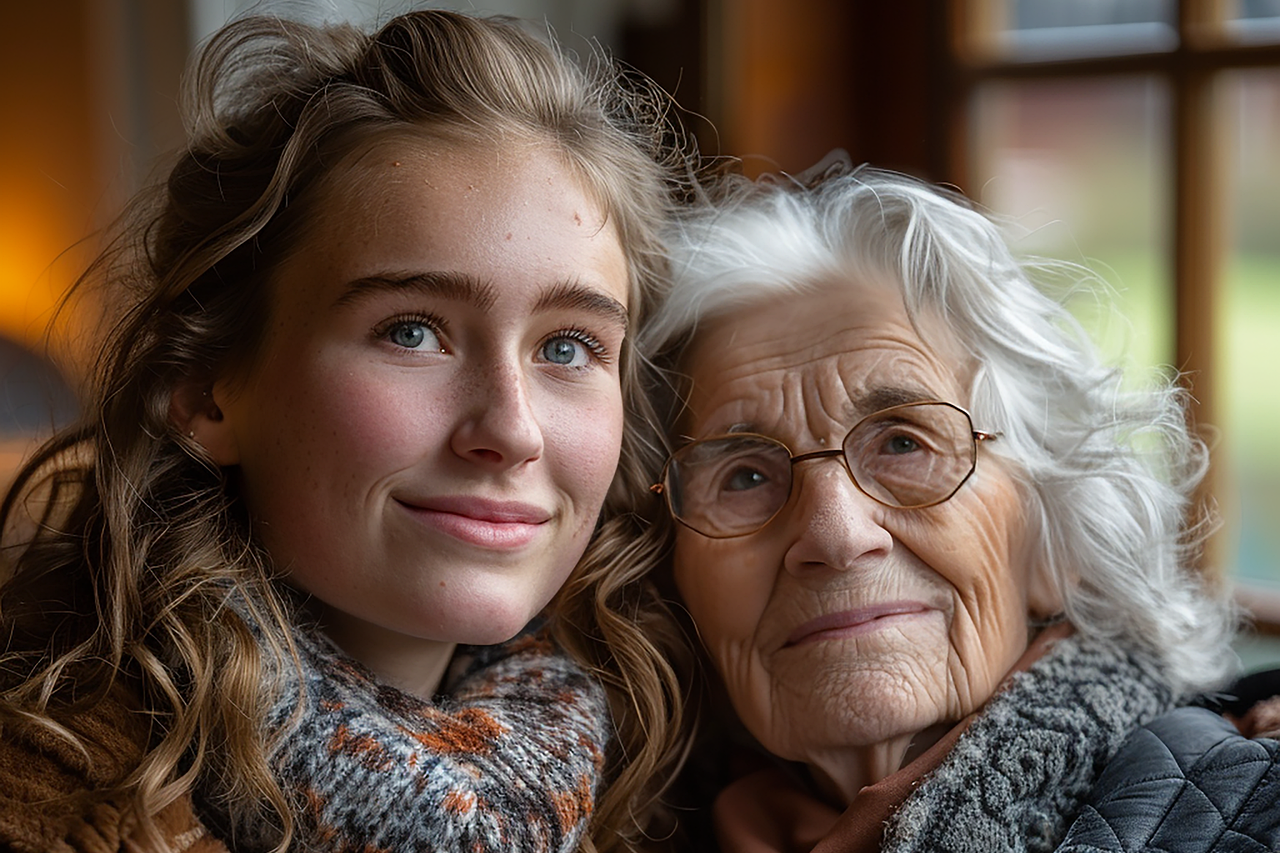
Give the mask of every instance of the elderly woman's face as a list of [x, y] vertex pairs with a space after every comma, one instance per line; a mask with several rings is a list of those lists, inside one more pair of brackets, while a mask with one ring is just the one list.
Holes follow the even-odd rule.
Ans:
[[[742, 720], [765, 747], [786, 758], [820, 764], [823, 754], [911, 737], [932, 726], [961, 719], [985, 701], [1026, 647], [1028, 614], [1020, 492], [995, 458], [981, 451], [975, 473], [949, 501], [923, 509], [893, 509], [874, 502], [857, 488], [837, 457], [796, 463], [790, 499], [778, 516], [760, 531], [737, 538], [713, 540], [682, 526], [677, 533], [674, 568], [676, 584]], [[881, 284], [840, 282], [803, 296], [790, 296], [739, 311], [704, 326], [685, 366], [694, 381], [685, 433], [692, 439], [743, 429], [779, 439], [795, 454], [837, 447], [857, 420], [874, 411], [910, 400], [941, 400], [967, 407], [967, 361], [941, 323], [925, 317], [921, 335], [912, 327], [898, 293]], [[1000, 424], [978, 424], [977, 429], [1000, 430]]]

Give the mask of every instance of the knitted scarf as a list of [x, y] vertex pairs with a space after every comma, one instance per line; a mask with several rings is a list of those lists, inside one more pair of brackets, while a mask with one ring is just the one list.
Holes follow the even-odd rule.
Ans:
[[950, 851], [1039, 853], [1055, 849], [1102, 769], [1132, 730], [1175, 706], [1176, 698], [1152, 663], [1123, 653], [1110, 644], [1075, 637], [1062, 641], [991, 700], [941, 764], [897, 810], [886, 829], [882, 852], [895, 853]]
[[[301, 841], [294, 848], [333, 851], [571, 851], [576, 848], [592, 810], [610, 729], [603, 689], [542, 635], [531, 631], [497, 647], [460, 647], [446, 677], [442, 696], [429, 703], [382, 684], [319, 633], [301, 632], [295, 638], [302, 670], [285, 665], [286, 682], [268, 722], [270, 763], [287, 794], [302, 806]], [[231, 827], [226, 809], [209, 799], [202, 802], [203, 816], [236, 852], [269, 849], [273, 842], [269, 827]]]

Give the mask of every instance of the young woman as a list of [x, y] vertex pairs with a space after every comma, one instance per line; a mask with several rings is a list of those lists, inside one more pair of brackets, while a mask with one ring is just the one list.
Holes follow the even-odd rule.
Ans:
[[[25, 466], [2, 507], [7, 581], [1, 589], [0, 841], [16, 850], [423, 849], [574, 850], [594, 812], [598, 837], [613, 843], [636, 809], [637, 784], [667, 750], [664, 719], [647, 721], [649, 741], [626, 729], [616, 750], [637, 766], [596, 803], [612, 733], [602, 688], [559, 650], [537, 618], [580, 562], [614, 480], [619, 494], [644, 487], [623, 411], [643, 409], [627, 335], [663, 262], [657, 236], [669, 193], [655, 95], [582, 70], [513, 24], [434, 11], [401, 15], [374, 34], [255, 18], [228, 25], [204, 50], [189, 83], [189, 144], [163, 184], [137, 201], [116, 240], [83, 280], [103, 282], [122, 313], [103, 350], [83, 424], [55, 438]], [[621, 619], [603, 637], [627, 653], [613, 684], [622, 700], [640, 684], [670, 691], [671, 672]], [[613, 543], [600, 540], [578, 575], [579, 596], [619, 558]]]

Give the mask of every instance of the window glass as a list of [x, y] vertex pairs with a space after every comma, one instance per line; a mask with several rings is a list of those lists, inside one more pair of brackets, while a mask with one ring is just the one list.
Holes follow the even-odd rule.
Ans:
[[1227, 251], [1224, 288], [1217, 332], [1221, 385], [1224, 471], [1222, 486], [1229, 516], [1238, 519], [1227, 532], [1234, 551], [1233, 563], [1242, 582], [1261, 585], [1280, 593], [1280, 417], [1280, 385], [1275, 378], [1280, 359], [1280, 162], [1275, 153], [1280, 147], [1280, 72], [1268, 69], [1224, 74], [1218, 84], [1219, 102], [1231, 143], [1227, 152]]
[[1039, 60], [1169, 50], [1177, 46], [1175, 0], [992, 0], [987, 0], [986, 18], [996, 25], [996, 49], [1010, 58]]
[[1225, 28], [1227, 35], [1243, 42], [1273, 42], [1280, 41], [1280, 0], [1230, 0], [1225, 21]]
[[1021, 236], [1014, 246], [1026, 254], [1053, 257], [1087, 265], [1106, 285], [1073, 301], [1072, 306], [1110, 359], [1131, 368], [1137, 382], [1146, 370], [1161, 369], [1173, 360], [1173, 303], [1167, 254], [1169, 147], [1167, 136], [1168, 90], [1149, 78], [1127, 77], [1123, 79], [984, 83], [975, 98], [970, 194], [998, 214], [1013, 217]]

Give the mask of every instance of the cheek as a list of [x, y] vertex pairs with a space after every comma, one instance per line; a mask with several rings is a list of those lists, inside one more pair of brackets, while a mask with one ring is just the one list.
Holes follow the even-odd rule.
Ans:
[[[758, 646], [762, 621], [773, 599], [777, 573], [760, 543], [754, 547], [742, 542], [710, 540], [681, 528], [673, 556], [673, 572], [677, 590], [694, 623], [698, 637], [735, 712], [744, 725], [769, 748], [788, 757], [793, 753], [783, 745], [790, 740], [790, 734], [774, 737], [779, 710], [776, 706], [780, 691], [786, 694], [786, 682], [771, 668], [769, 656]], [[806, 679], [803, 706], [810, 712], [816, 684]], [[783, 710], [782, 725], [789, 730], [789, 719]]]
[[753, 555], [734, 542], [711, 540], [682, 528], [677, 534], [673, 558], [673, 574], [678, 592], [697, 628], [700, 639], [727, 681], [743, 659], [752, 657], [752, 641], [771, 594], [772, 584], [764, 579], [762, 567], [754, 564]]
[[713, 599], [709, 594], [717, 574], [715, 560], [708, 558], [704, 541], [699, 541], [700, 537], [682, 528], [677, 531], [673, 555], [673, 578], [680, 597], [704, 642], [709, 645], [712, 638], [719, 635], [721, 614], [708, 601]]
[[[287, 493], [286, 500], [303, 500], [296, 489], [310, 483], [318, 490], [314, 498], [334, 499], [422, 460], [446, 440], [440, 428], [449, 407], [447, 389], [425, 387], [427, 383], [408, 381], [394, 373], [380, 374], [338, 366], [326, 370], [324, 364], [313, 364], [290, 371], [278, 371], [256, 389], [255, 400], [260, 408], [259, 433], [242, 464], [242, 473], [252, 490], [264, 471], [271, 481], [265, 484], [270, 491]], [[295, 489], [275, 488], [288, 480]]]
[[317, 426], [330, 432], [336, 451], [343, 453], [376, 453], [412, 445], [416, 447], [443, 442], [445, 431], [440, 426], [450, 423], [449, 413], [452, 409], [450, 389], [418, 380], [406, 380], [400, 377], [371, 378], [350, 374], [331, 378], [314, 396], [312, 406]]
[[298, 408], [307, 410], [309, 423], [305, 428], [317, 454], [329, 459], [335, 470], [364, 469], [358, 474], [364, 478], [380, 476], [437, 451], [446, 438], [439, 425], [446, 423], [449, 406], [447, 388], [428, 389], [423, 382], [404, 382], [395, 377], [373, 378], [351, 374], [338, 374], [326, 377], [307, 399], [298, 401]]
[[968, 494], [962, 502], [958, 498], [939, 507], [939, 512], [924, 516], [901, 537], [922, 561], [951, 586], [956, 604], [949, 633], [954, 653], [976, 690], [978, 683], [1001, 677], [1026, 647], [1028, 634], [1027, 569], [1023, 559], [1023, 521], [1016, 491], [1009, 487]]
[[553, 399], [541, 408], [538, 418], [547, 450], [557, 472], [558, 487], [585, 507], [591, 505], [592, 522], [612, 482], [618, 466], [624, 426], [624, 410], [620, 391], [616, 384], [594, 393], [558, 400]]

